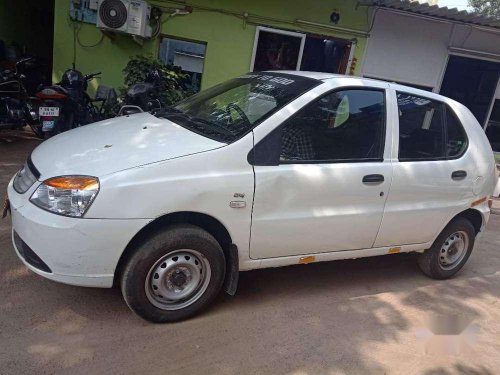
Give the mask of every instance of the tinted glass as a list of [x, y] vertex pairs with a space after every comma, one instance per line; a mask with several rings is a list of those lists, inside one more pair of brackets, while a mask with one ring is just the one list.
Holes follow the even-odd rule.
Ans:
[[452, 158], [459, 156], [464, 152], [467, 146], [467, 138], [464, 130], [457, 117], [452, 110], [452, 109], [446, 106], [446, 128], [447, 132], [446, 153], [447, 157]]
[[176, 106], [156, 113], [157, 117], [165, 117], [195, 132], [222, 142], [231, 143], [249, 131], [255, 126], [291, 101], [320, 83], [320, 81], [298, 76], [275, 73], [264, 73], [262, 74], [250, 74], [234, 79], [201, 92], [183, 101]]
[[383, 155], [383, 149], [385, 129], [385, 91], [357, 89], [353, 90], [338, 91], [327, 95], [303, 108], [286, 122], [282, 129], [281, 161], [348, 161], [381, 159]]
[[402, 93], [397, 93], [399, 116], [399, 159], [404, 161], [415, 160], [428, 160], [445, 158], [443, 119], [445, 115], [445, 104], [425, 98]]

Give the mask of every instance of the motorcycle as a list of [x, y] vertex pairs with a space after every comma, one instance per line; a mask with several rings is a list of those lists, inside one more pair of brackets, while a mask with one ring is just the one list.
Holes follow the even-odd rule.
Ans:
[[33, 61], [33, 58], [25, 58], [18, 61], [15, 65], [14, 71], [6, 70], [0, 72], [0, 129], [22, 129], [27, 123], [38, 137], [42, 137], [42, 132], [38, 125], [38, 117], [36, 109], [36, 101], [29, 94], [25, 85], [26, 75], [21, 73], [21, 69], [29, 62]]
[[[106, 112], [109, 103], [116, 99], [116, 93], [114, 89], [103, 86], [98, 87], [96, 98], [92, 99], [86, 92], [89, 81], [99, 76], [102, 73], [96, 73], [84, 75], [80, 72], [74, 69], [68, 69], [63, 75], [61, 82], [55, 85], [44, 88], [35, 95], [41, 100], [39, 110], [39, 114], [45, 139], [65, 131], [109, 117]], [[100, 101], [100, 106], [96, 105]]]
[[134, 84], [129, 87], [126, 93], [118, 115], [127, 115], [140, 112], [148, 112], [154, 110], [158, 110], [162, 108], [162, 104], [160, 99], [160, 95], [162, 80], [162, 76], [159, 70], [153, 67], [147, 74], [144, 82]]

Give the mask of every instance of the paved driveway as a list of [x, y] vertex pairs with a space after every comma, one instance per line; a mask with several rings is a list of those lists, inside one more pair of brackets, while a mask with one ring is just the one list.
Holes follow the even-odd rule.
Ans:
[[[500, 216], [493, 215], [486, 233], [478, 242], [468, 264], [455, 279], [444, 281], [429, 280], [418, 271], [413, 255], [395, 255], [365, 259], [332, 262], [242, 273], [238, 294], [232, 298], [222, 295], [213, 308], [196, 318], [172, 325], [153, 325], [130, 313], [117, 289], [104, 290], [74, 287], [48, 281], [27, 270], [17, 258], [10, 243], [10, 220], [0, 221], [0, 374], [55, 373], [87, 374], [92, 373], [209, 374], [377, 374], [500, 374]], [[2, 132], [0, 136], [0, 191], [4, 193], [7, 182], [38, 142], [27, 134]], [[459, 336], [445, 335], [435, 336], [429, 328], [436, 321], [450, 331], [465, 331]]]

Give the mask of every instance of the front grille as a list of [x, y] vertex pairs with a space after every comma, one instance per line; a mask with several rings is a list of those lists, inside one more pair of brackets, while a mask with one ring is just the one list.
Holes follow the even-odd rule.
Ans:
[[52, 273], [51, 269], [48, 266], [19, 236], [15, 230], [13, 235], [14, 239], [14, 242], [18, 251], [22, 257], [27, 263], [40, 270], [45, 272]]

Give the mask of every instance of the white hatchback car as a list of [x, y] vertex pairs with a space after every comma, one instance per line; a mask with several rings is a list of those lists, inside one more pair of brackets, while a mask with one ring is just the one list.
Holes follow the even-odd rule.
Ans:
[[171, 108], [107, 120], [63, 133], [39, 145], [8, 186], [13, 226], [13, 244], [18, 255], [31, 270], [49, 279], [74, 285], [106, 287], [119, 283], [128, 306], [145, 319], [156, 322], [171, 322], [189, 317], [206, 307], [223, 288], [234, 295], [239, 271], [296, 264], [417, 251], [420, 268], [430, 277], [441, 279], [454, 275], [469, 258], [476, 236], [483, 230], [489, 217], [489, 199], [497, 179], [493, 153], [483, 130], [469, 110], [462, 105], [440, 95], [387, 82], [328, 74], [295, 72], [267, 72], [244, 75], [197, 94]]

